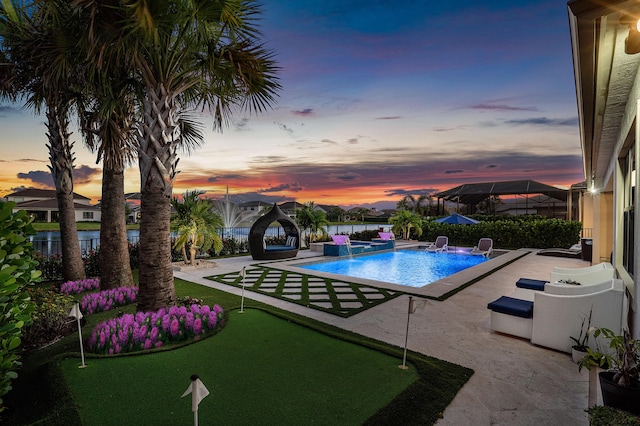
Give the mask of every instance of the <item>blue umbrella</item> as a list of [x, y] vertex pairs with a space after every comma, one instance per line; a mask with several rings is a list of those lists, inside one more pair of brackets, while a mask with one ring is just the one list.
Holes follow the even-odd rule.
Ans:
[[449, 216], [437, 219], [433, 222], [452, 224], [470, 225], [479, 223], [479, 221], [456, 213]]

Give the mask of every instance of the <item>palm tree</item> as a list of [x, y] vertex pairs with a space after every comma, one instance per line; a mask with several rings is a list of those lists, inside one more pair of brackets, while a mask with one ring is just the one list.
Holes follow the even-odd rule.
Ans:
[[198, 199], [190, 209], [188, 219], [179, 221], [176, 230], [178, 234], [173, 247], [182, 247], [183, 255], [185, 252], [185, 247], [189, 244], [189, 261], [185, 256], [184, 263], [192, 265], [195, 264], [197, 250], [208, 251], [213, 245], [213, 250], [217, 255], [222, 249], [222, 239], [218, 233], [218, 229], [223, 228], [222, 218], [212, 210], [213, 205], [211, 201]]
[[[58, 205], [62, 252], [63, 276], [65, 280], [77, 280], [85, 278], [84, 266], [78, 238], [74, 207], [73, 176], [74, 163], [73, 144], [70, 140], [69, 125], [69, 118], [79, 87], [82, 83], [79, 77], [78, 68], [65, 53], [68, 47], [77, 41], [77, 35], [71, 26], [61, 25], [69, 14], [39, 14], [37, 9], [26, 8], [22, 9], [14, 8], [11, 2], [3, 2], [0, 11], [0, 35], [3, 64], [0, 71], [3, 83], [0, 89], [3, 95], [26, 99], [26, 105], [38, 113], [45, 110], [47, 120], [46, 124], [50, 162], [49, 168], [53, 177]], [[66, 27], [64, 31], [60, 31], [60, 27]]]
[[431, 213], [432, 203], [432, 198], [430, 195], [426, 194], [419, 195], [417, 198], [411, 194], [404, 196], [402, 200], [397, 203], [397, 210], [406, 210], [414, 212], [423, 217], [428, 215]]
[[408, 210], [398, 210], [395, 215], [389, 218], [389, 223], [394, 225], [394, 229], [397, 233], [397, 229], [401, 230], [401, 234], [405, 240], [409, 239], [410, 233], [412, 228], [415, 228], [415, 231], [418, 236], [422, 235], [422, 218], [416, 213], [412, 212]]
[[334, 206], [336, 207], [331, 208], [327, 215], [327, 219], [332, 221], [339, 222], [343, 222], [344, 220], [344, 216], [347, 212], [342, 208], [338, 206]]
[[139, 125], [137, 148], [141, 185], [141, 202], [139, 292], [139, 309], [153, 309], [175, 303], [175, 293], [170, 255], [170, 203], [174, 178], [177, 173], [177, 149], [184, 140], [180, 117], [183, 111], [198, 107], [209, 109], [213, 114], [214, 128], [219, 129], [228, 121], [233, 107], [242, 107], [254, 112], [262, 111], [271, 105], [279, 86], [274, 73], [277, 69], [270, 52], [257, 42], [258, 32], [254, 23], [260, 9], [250, 0], [224, 0], [215, 2], [190, 0], [178, 2], [167, 0], [121, 2], [116, 0], [97, 2], [90, 0], [75, 0], [71, 2], [89, 19], [85, 24], [89, 60], [104, 72], [123, 63], [128, 66], [135, 81], [140, 84], [142, 121]]
[[326, 217], [326, 213], [315, 208], [314, 202], [307, 202], [302, 208], [296, 212], [296, 221], [301, 228], [305, 230], [309, 230], [309, 242], [315, 241], [319, 236], [326, 237], [328, 231], [323, 227], [329, 224], [329, 223]]
[[123, 74], [118, 78], [106, 81], [96, 78], [89, 80], [100, 83], [88, 88], [88, 95], [94, 100], [91, 112], [85, 111], [83, 115], [82, 129], [87, 147], [97, 153], [97, 162], [102, 161], [103, 165], [99, 259], [101, 287], [107, 289], [134, 285], [130, 264], [129, 244], [127, 237], [124, 186], [124, 169], [133, 162], [135, 149], [134, 144], [134, 119], [135, 103], [131, 92], [132, 88], [128, 81], [127, 76]]
[[[187, 191], [183, 194], [182, 201], [177, 197], [172, 198], [171, 204], [174, 211], [171, 218], [171, 228], [173, 232], [177, 232], [177, 230], [185, 224], [189, 223], [191, 219], [191, 211], [194, 210], [199, 197], [206, 192], [198, 190], [194, 190], [192, 191]], [[186, 242], [180, 246], [182, 252], [184, 264], [188, 263], [188, 257], [186, 251]], [[176, 247], [175, 242], [173, 247]]]

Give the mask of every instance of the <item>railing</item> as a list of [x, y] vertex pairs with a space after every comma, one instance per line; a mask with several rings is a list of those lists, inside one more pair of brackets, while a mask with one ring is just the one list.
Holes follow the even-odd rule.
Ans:
[[593, 228], [582, 228], [581, 233], [581, 238], [592, 238], [592, 234]]
[[[358, 232], [369, 230], [378, 230], [382, 228], [385, 230], [391, 229], [389, 225], [377, 224], [357, 224], [353, 225], [331, 225], [326, 228], [329, 235], [344, 233], [352, 234]], [[50, 240], [33, 240], [32, 244], [35, 250], [39, 252], [46, 257], [62, 253], [61, 240], [48, 239]], [[250, 228], [244, 227], [236, 227], [234, 228], [224, 228], [219, 231], [219, 235], [224, 239], [228, 239], [232, 238], [240, 242], [247, 241]], [[98, 248], [100, 244], [100, 238], [92, 238], [79, 240], [81, 252], [88, 252]], [[272, 226], [268, 228], [264, 235], [277, 237], [284, 236], [286, 231], [281, 227]], [[134, 235], [128, 234], [128, 241], [133, 244], [139, 243], [139, 235]]]

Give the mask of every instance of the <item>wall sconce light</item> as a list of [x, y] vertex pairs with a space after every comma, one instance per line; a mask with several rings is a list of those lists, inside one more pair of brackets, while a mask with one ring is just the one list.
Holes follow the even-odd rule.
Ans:
[[627, 37], [625, 40], [625, 54], [633, 54], [640, 53], [640, 19], [637, 18], [630, 15], [625, 15], [620, 19], [620, 23], [629, 27], [629, 32]]
[[588, 189], [589, 192], [593, 195], [597, 194], [599, 192], [596, 186], [595, 177], [595, 175], [594, 174], [591, 178], [591, 184], [589, 188]]

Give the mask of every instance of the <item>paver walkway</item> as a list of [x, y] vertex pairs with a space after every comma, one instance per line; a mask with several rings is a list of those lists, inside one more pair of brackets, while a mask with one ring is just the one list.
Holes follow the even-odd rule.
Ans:
[[252, 291], [282, 299], [290, 302], [346, 317], [351, 316], [403, 294], [402, 292], [390, 290], [339, 280], [262, 267], [246, 269], [244, 280], [240, 272], [234, 272], [206, 277], [207, 278], [225, 284], [246, 289]]
[[[587, 371], [579, 372], [570, 355], [533, 345], [528, 341], [491, 332], [487, 303], [503, 295], [513, 295], [516, 281], [521, 277], [547, 279], [553, 266], [570, 267], [581, 267], [589, 265], [581, 260], [538, 256], [532, 252], [443, 301], [427, 300], [426, 305], [410, 316], [409, 349], [475, 369], [474, 374], [446, 410], [437, 425], [588, 425], [587, 409], [588, 401], [589, 375]], [[351, 331], [401, 347], [404, 343], [406, 327], [408, 296], [397, 297], [347, 318], [341, 317], [262, 294], [245, 292], [245, 296]], [[175, 272], [176, 277], [240, 295], [241, 288], [205, 279], [206, 276], [238, 272], [244, 267], [255, 267], [255, 262], [249, 257], [216, 260], [217, 268]], [[308, 251], [300, 251], [298, 257], [316, 255]]]

